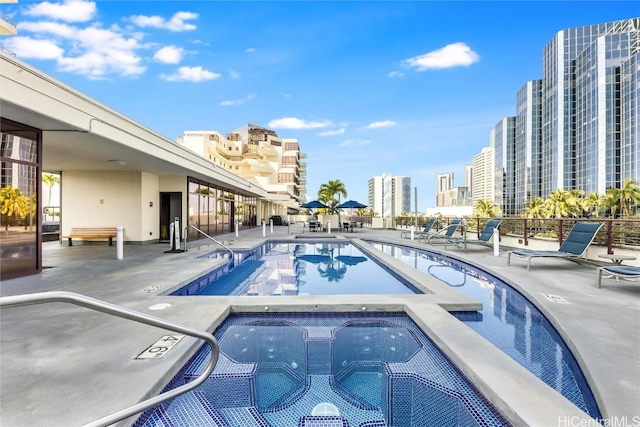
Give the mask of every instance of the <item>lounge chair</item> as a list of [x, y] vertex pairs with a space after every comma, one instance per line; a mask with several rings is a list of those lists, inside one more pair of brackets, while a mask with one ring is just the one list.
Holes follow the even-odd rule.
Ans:
[[[601, 288], [601, 284], [602, 278], [610, 278], [615, 277], [618, 281], [620, 278], [625, 279], [631, 279], [640, 277], [640, 267], [634, 266], [629, 266], [613, 265], [611, 266], [607, 266], [599, 267], [598, 269], [596, 285], [597, 288]], [[603, 276], [603, 274], [607, 274], [610, 276]]]
[[[419, 238], [419, 237], [424, 235], [433, 234], [432, 229], [434, 225], [436, 220], [435, 218], [430, 218], [427, 222], [424, 228], [419, 232], [415, 232], [414, 234], [414, 238]], [[402, 231], [401, 232], [401, 238], [405, 238], [410, 237], [411, 233], [411, 230], [404, 230]]]
[[489, 220], [482, 231], [480, 235], [477, 239], [468, 239], [464, 237], [460, 238], [455, 238], [453, 237], [446, 240], [445, 245], [445, 250], [447, 247], [447, 245], [452, 244], [458, 247], [458, 249], [464, 248], [466, 253], [466, 244], [476, 244], [489, 245], [491, 242], [495, 231], [503, 221], [495, 219], [496, 220]]
[[548, 250], [531, 250], [521, 249], [509, 251], [507, 258], [507, 265], [510, 265], [511, 255], [523, 258], [527, 258], [527, 270], [530, 270], [531, 259], [534, 257], [552, 257], [573, 260], [577, 258], [583, 258], [588, 248], [594, 239], [597, 233], [603, 224], [598, 222], [576, 222], [563, 244], [556, 251]]
[[432, 244], [430, 245], [443, 244], [447, 240], [453, 237], [455, 233], [461, 225], [461, 219], [454, 219], [447, 228], [443, 229], [438, 232], [431, 235], [426, 239], [427, 243]]

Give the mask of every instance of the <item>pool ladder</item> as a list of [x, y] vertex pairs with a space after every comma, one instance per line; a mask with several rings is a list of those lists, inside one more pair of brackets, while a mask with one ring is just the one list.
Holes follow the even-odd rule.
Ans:
[[230, 252], [230, 259], [229, 263], [232, 264], [234, 263], [234, 252], [228, 247], [219, 241], [215, 239], [209, 235], [193, 225], [189, 224], [190, 225], [185, 226], [183, 233], [184, 239], [184, 247], [185, 245], [184, 251], [186, 251], [187, 239], [187, 228], [191, 228], [195, 230], [199, 233], [211, 240], [222, 247]]
[[211, 357], [208, 364], [201, 375], [194, 380], [177, 388], [170, 390], [87, 424], [83, 427], [90, 427], [107, 426], [127, 418], [194, 389], [206, 380], [213, 370], [217, 361], [219, 353], [217, 340], [212, 334], [149, 315], [73, 292], [56, 291], [1, 297], [0, 306], [4, 309], [8, 308], [54, 302], [65, 302], [136, 322], [145, 324], [199, 338], [207, 342], [211, 348]]

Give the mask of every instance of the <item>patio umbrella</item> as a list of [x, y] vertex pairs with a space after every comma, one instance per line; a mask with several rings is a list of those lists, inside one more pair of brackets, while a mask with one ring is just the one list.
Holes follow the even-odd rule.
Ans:
[[337, 206], [337, 208], [341, 209], [346, 208], [354, 208], [358, 209], [361, 208], [365, 208], [368, 206], [353, 200], [349, 200]]
[[301, 208], [309, 208], [313, 209], [322, 208], [328, 208], [328, 206], [321, 202], [317, 200], [314, 200], [300, 205]]
[[306, 254], [298, 256], [298, 258], [307, 262], [313, 263], [316, 264], [324, 263], [328, 263], [331, 261], [331, 257], [328, 255], [309, 254]]
[[352, 266], [355, 265], [360, 264], [358, 263], [363, 262], [367, 261], [367, 258], [363, 256], [337, 255], [336, 259], [346, 265]]

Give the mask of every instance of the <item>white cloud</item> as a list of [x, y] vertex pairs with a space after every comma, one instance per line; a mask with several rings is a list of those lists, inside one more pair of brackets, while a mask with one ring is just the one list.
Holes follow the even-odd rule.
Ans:
[[238, 72], [230, 69], [229, 74], [232, 79], [239, 79], [241, 76], [242, 75]]
[[480, 56], [464, 43], [457, 42], [425, 54], [413, 57], [403, 61], [403, 65], [414, 68], [418, 71], [423, 71], [431, 69], [441, 69], [459, 66], [468, 66], [478, 61]]
[[154, 59], [159, 62], [167, 64], [176, 64], [180, 62], [184, 56], [184, 49], [173, 45], [165, 46], [156, 51], [154, 55]]
[[246, 51], [247, 53], [251, 53], [256, 52], [256, 49], [254, 48], [247, 48]]
[[165, 20], [164, 18], [157, 15], [153, 16], [137, 15], [129, 17], [129, 20], [140, 27], [148, 27], [160, 29], [165, 29], [174, 32], [190, 31], [197, 29], [196, 25], [184, 22], [190, 20], [197, 19], [199, 15], [191, 12], [176, 12], [169, 20]]
[[253, 94], [249, 94], [245, 97], [240, 99], [234, 100], [227, 100], [220, 102], [219, 106], [232, 106], [244, 104], [248, 101], [254, 98], [256, 96]]
[[177, 72], [171, 75], [161, 75], [160, 77], [165, 80], [170, 81], [185, 81], [196, 82], [196, 83], [207, 80], [211, 80], [219, 78], [221, 74], [212, 72], [204, 69], [201, 66], [193, 67], [184, 66], [179, 68]]
[[269, 122], [268, 125], [269, 128], [284, 129], [311, 129], [329, 127], [332, 123], [329, 121], [306, 121], [298, 118], [290, 117], [286, 117], [284, 118], [276, 119]]
[[[64, 71], [87, 76], [91, 78], [103, 78], [107, 75], [113, 73], [125, 76], [135, 76], [143, 73], [147, 68], [141, 65], [142, 59], [135, 51], [142, 47], [136, 38], [127, 37], [120, 33], [118, 28], [112, 29], [105, 29], [93, 26], [82, 28], [51, 22], [26, 22], [20, 27], [23, 31], [52, 36], [56, 39], [39, 39], [28, 37], [18, 37], [7, 40], [5, 47], [15, 52], [18, 57], [26, 57], [55, 60], [59, 68]], [[68, 46], [66, 53], [64, 43]]]
[[64, 50], [58, 46], [53, 42], [49, 40], [39, 40], [20, 36], [16, 36], [6, 39], [4, 45], [6, 48], [15, 53], [18, 57], [27, 58], [56, 60], [63, 56]]
[[340, 144], [341, 147], [352, 146], [358, 146], [371, 144], [374, 141], [370, 140], [349, 139], [344, 141]]
[[389, 79], [390, 78], [400, 78], [404, 77], [404, 73], [397, 71], [393, 71], [388, 74]]
[[62, 24], [54, 22], [38, 21], [40, 22], [23, 22], [18, 24], [17, 28], [19, 32], [25, 31], [34, 33], [49, 34], [59, 37], [70, 39], [74, 38], [76, 35], [78, 30], [76, 27], [65, 24]]
[[343, 126], [342, 128], [334, 130], [329, 130], [321, 132], [316, 135], [320, 136], [333, 136], [337, 135], [344, 134], [346, 130]]
[[395, 122], [390, 120], [387, 120], [383, 121], [373, 122], [366, 126], [365, 129], [375, 129], [389, 127], [395, 126], [398, 124]]
[[60, 20], [68, 22], [85, 22], [91, 20], [94, 16], [97, 10], [95, 2], [91, 2], [80, 0], [66, 0], [61, 3], [51, 3], [46, 1], [33, 6], [28, 7], [24, 13], [29, 16], [43, 16], [48, 18]]

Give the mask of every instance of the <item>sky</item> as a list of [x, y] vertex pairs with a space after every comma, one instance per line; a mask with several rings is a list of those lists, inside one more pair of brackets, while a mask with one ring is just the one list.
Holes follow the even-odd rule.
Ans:
[[336, 178], [344, 183], [350, 198], [366, 204], [368, 179], [385, 174], [410, 177], [412, 187], [417, 188], [419, 212], [436, 205], [436, 174], [453, 172], [456, 186], [464, 185], [464, 166], [489, 143], [490, 130], [504, 117], [515, 115], [515, 94], [527, 81], [542, 78], [542, 50], [559, 30], [640, 16], [639, 1], [258, 1], [101, 1], [69, 0], [58, 2], [20, 1], [16, 4], [0, 4], [0, 12], [18, 25], [18, 36], [0, 38], [1, 45], [29, 64], [173, 141], [185, 131], [216, 130], [224, 135], [248, 123], [272, 129], [282, 138], [298, 138], [302, 152], [307, 153], [307, 201], [316, 199], [320, 185]]

